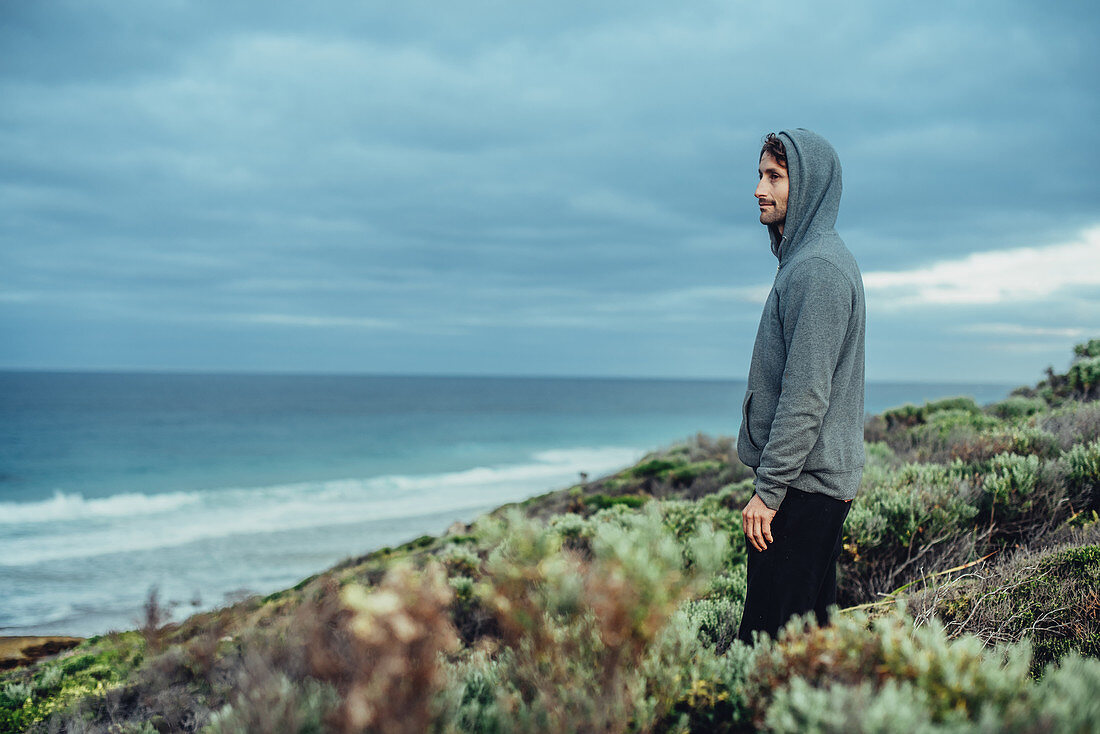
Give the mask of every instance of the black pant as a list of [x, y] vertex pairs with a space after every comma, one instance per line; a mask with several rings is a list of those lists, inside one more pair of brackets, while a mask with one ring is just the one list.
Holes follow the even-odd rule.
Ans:
[[841, 549], [842, 527], [851, 505], [850, 501], [841, 501], [825, 495], [789, 488], [771, 524], [773, 540], [764, 551], [758, 551], [748, 543], [747, 576], [748, 582], [744, 610], [739, 631], [739, 639], [751, 644], [753, 630], [764, 632], [773, 637], [792, 615], [814, 611], [820, 624], [827, 623], [827, 607], [836, 601], [836, 564]]

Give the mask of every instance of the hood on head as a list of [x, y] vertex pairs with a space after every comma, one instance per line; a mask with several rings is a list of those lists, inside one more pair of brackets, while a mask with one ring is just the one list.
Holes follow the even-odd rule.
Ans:
[[817, 134], [801, 127], [777, 133], [786, 150], [789, 190], [784, 232], [781, 237], [775, 225], [769, 225], [772, 251], [782, 264], [814, 233], [835, 228], [842, 188], [840, 161], [831, 143]]

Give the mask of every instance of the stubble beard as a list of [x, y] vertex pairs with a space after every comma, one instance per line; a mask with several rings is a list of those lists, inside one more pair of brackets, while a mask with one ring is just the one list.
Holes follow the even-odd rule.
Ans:
[[781, 228], [785, 222], [786, 211], [778, 211], [777, 207], [774, 205], [766, 210], [761, 212], [760, 217], [760, 223], [766, 225], [775, 225]]

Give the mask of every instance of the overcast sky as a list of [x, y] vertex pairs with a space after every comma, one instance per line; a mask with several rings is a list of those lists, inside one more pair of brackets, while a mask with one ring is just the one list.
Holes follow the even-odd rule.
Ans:
[[1100, 336], [1100, 216], [1097, 9], [1087, 2], [644, 2], [197, 2], [4, 0], [0, 5], [0, 367], [469, 374], [745, 377], [760, 309], [777, 265], [752, 197], [761, 137], [770, 130], [807, 126], [833, 141], [843, 164], [844, 188], [838, 229], [861, 266], [868, 295], [867, 378], [1033, 383], [1047, 364], [1065, 369], [1073, 343]]

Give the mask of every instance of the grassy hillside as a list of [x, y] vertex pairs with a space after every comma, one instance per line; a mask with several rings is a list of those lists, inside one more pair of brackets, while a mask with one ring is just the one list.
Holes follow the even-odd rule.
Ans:
[[355, 558], [282, 592], [164, 626], [152, 598], [143, 629], [86, 640], [79, 648], [0, 676], [0, 731], [418, 732], [699, 731], [847, 732], [1096, 731], [1100, 726], [1100, 451], [1100, 339], [1078, 346], [1069, 369], [984, 408], [964, 398], [897, 407], [866, 422], [867, 460], [861, 491], [846, 522], [839, 581], [842, 608], [827, 628], [796, 619], [778, 637], [749, 647], [735, 640], [745, 588], [740, 509], [752, 494], [751, 472], [737, 462], [731, 438], [702, 436], [651, 454], [616, 474], [500, 508], [465, 526]]

